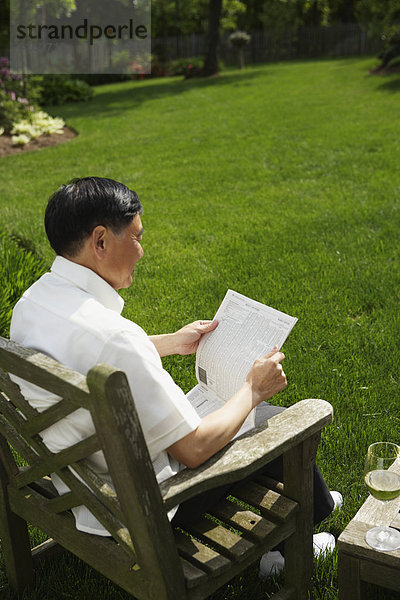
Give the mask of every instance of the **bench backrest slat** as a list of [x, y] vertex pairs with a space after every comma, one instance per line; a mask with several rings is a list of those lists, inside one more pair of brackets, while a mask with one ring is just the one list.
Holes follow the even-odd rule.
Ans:
[[37, 415], [30, 419], [26, 426], [25, 431], [31, 436], [36, 434], [56, 423], [61, 419], [69, 415], [77, 409], [76, 403], [69, 399], [64, 398]]
[[12, 397], [14, 406], [15, 406], [27, 417], [33, 417], [38, 414], [39, 414], [37, 410], [32, 407], [25, 399], [21, 393], [19, 388], [17, 384], [13, 382], [7, 374], [0, 370], [0, 388], [9, 398]]
[[36, 464], [41, 459], [38, 455], [32, 448], [29, 444], [26, 443], [22, 436], [17, 433], [14, 427], [9, 424], [6, 420], [3, 415], [0, 415], [0, 433], [4, 438], [8, 440], [10, 444], [17, 453], [28, 463], [32, 465]]
[[88, 391], [86, 380], [84, 376], [61, 365], [56, 361], [39, 352], [22, 347], [15, 343], [0, 337], [0, 364], [3, 370], [28, 381], [60, 397], [70, 399], [78, 406], [87, 407]]
[[18, 488], [28, 485], [34, 481], [50, 473], [55, 472], [63, 468], [89, 456], [94, 452], [99, 450], [99, 443], [96, 435], [92, 435], [71, 447], [56, 454], [51, 454], [46, 458], [35, 464], [29, 468], [21, 472], [15, 479], [15, 483]]

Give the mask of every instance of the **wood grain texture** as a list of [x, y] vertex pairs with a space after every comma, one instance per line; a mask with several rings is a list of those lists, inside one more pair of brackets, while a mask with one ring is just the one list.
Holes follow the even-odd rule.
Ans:
[[338, 557], [338, 573], [339, 595], [340, 600], [363, 600], [362, 591], [362, 583], [360, 577], [360, 563], [358, 559], [342, 552]]
[[255, 507], [260, 511], [262, 515], [268, 515], [268, 518], [278, 523], [288, 521], [299, 509], [299, 505], [294, 501], [275, 491], [267, 488], [254, 481], [248, 481], [235, 487], [233, 495], [245, 502]]
[[241, 480], [266, 464], [321, 430], [325, 426], [330, 423], [333, 417], [333, 411], [330, 404], [322, 400], [309, 399], [301, 401], [279, 414], [270, 419], [264, 424], [232, 442], [201, 466], [194, 470], [186, 469], [178, 473], [175, 477], [165, 481], [160, 486], [165, 505], [168, 510], [177, 504], [199, 493], [220, 485], [228, 484]]
[[22, 487], [50, 473], [55, 472], [84, 458], [86, 458], [100, 449], [100, 445], [96, 435], [93, 435], [72, 446], [55, 454], [49, 454], [39, 462], [37, 462], [32, 467], [20, 472], [15, 478], [15, 483], [18, 487]]
[[189, 589], [198, 587], [198, 586], [207, 582], [208, 576], [205, 571], [201, 570], [193, 565], [188, 561], [182, 558], [181, 559], [181, 564], [183, 573], [185, 578], [186, 586]]
[[[11, 509], [8, 491], [8, 487], [10, 479], [8, 471], [4, 468], [4, 464], [0, 461], [0, 535], [6, 568], [7, 576], [11, 586], [18, 594], [21, 594], [25, 588], [33, 582], [34, 576], [27, 525], [24, 519]], [[6, 452], [11, 454], [3, 439], [2, 442]]]
[[129, 555], [111, 538], [93, 535], [78, 531], [75, 526], [75, 521], [72, 515], [67, 513], [59, 514], [50, 514], [39, 496], [33, 492], [27, 502], [21, 490], [9, 489], [10, 504], [13, 511], [17, 513], [25, 520], [33, 523], [57, 542], [119, 585], [129, 590], [133, 579], [137, 578], [132, 568], [135, 563], [133, 552]]
[[16, 343], [1, 337], [0, 338], [0, 362], [2, 369], [21, 378], [31, 382], [61, 397], [69, 398], [78, 406], [87, 407], [88, 393], [88, 388], [86, 382], [86, 378], [80, 374], [67, 368], [51, 358], [39, 352], [25, 348]]
[[7, 443], [24, 459], [31, 464], [35, 464], [40, 458], [25, 441], [19, 433], [4, 419], [3, 415], [0, 415], [0, 435], [3, 442], [0, 447], [0, 451], [2, 454], [2, 458], [3, 464], [10, 474], [11, 475], [16, 475], [19, 471], [14, 459], [8, 459], [9, 455], [3, 452], [3, 448], [8, 447]]
[[229, 570], [232, 564], [230, 560], [204, 544], [201, 542], [178, 531], [175, 534], [175, 541], [181, 555], [195, 566], [200, 568], [213, 577], [218, 575], [223, 571]]
[[65, 552], [65, 549], [56, 542], [51, 537], [32, 549], [32, 558], [34, 566], [37, 566], [40, 561], [46, 559], [52, 558], [61, 554]]
[[277, 527], [277, 525], [252, 511], [241, 507], [233, 502], [227, 499], [219, 502], [209, 510], [210, 514], [220, 519], [234, 528], [246, 533], [246, 537], [256, 542], [264, 541]]
[[93, 399], [92, 416], [125, 518], [123, 523], [127, 526], [136, 550], [138, 562], [143, 571], [148, 574], [149, 597], [178, 597], [184, 593], [184, 579], [170, 524], [163, 506], [160, 492], [127, 379], [124, 373], [106, 365], [98, 365], [89, 371], [87, 379]]
[[313, 551], [313, 470], [320, 433], [315, 433], [310, 438], [306, 440], [297, 448], [292, 448], [283, 455], [284, 474], [284, 490], [288, 497], [298, 502], [302, 510], [296, 514], [296, 531], [285, 543], [285, 559], [286, 579], [289, 585], [297, 590], [298, 600], [307, 600], [312, 591]]
[[368, 545], [365, 540], [365, 533], [371, 528], [371, 524], [361, 522], [352, 520], [339, 537], [338, 544], [339, 552], [344, 552], [348, 554], [364, 560], [378, 563], [396, 568], [400, 568], [400, 549], [392, 552], [383, 552], [375, 550]]
[[0, 390], [2, 390], [7, 398], [8, 399], [12, 398], [13, 404], [27, 417], [33, 417], [39, 414], [37, 410], [30, 406], [21, 393], [18, 385], [12, 381], [8, 375], [0, 370]]
[[[340, 536], [338, 540], [339, 584], [339, 599], [344, 600], [362, 600], [365, 581], [400, 592], [400, 549], [390, 552], [384, 552], [373, 549], [365, 542], [365, 533], [374, 526], [389, 526], [400, 528], [399, 512], [400, 508], [400, 496], [392, 501], [380, 502], [370, 495]], [[400, 474], [400, 459], [390, 469]]]
[[192, 534], [206, 543], [210, 544], [214, 547], [222, 554], [232, 559], [240, 560], [244, 555], [255, 547], [254, 543], [248, 539], [208, 518], [202, 517], [185, 528]]

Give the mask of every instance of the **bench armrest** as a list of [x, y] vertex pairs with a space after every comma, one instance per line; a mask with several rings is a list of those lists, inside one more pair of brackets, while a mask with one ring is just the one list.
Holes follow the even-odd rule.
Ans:
[[203, 464], [195, 469], [187, 468], [160, 484], [160, 488], [166, 510], [170, 509], [180, 503], [200, 493], [219, 486], [235, 482], [244, 478], [308, 438], [318, 433], [333, 420], [333, 408], [328, 402], [318, 399], [308, 399], [299, 402], [281, 413], [273, 417], [260, 426], [250, 431], [233, 441]]

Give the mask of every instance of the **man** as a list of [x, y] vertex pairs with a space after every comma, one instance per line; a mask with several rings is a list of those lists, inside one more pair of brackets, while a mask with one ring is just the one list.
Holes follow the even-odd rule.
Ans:
[[[130, 286], [136, 264], [143, 255], [142, 240], [141, 204], [136, 194], [120, 183], [104, 178], [89, 177], [75, 180], [59, 189], [50, 199], [45, 213], [45, 225], [48, 238], [57, 255], [51, 269], [25, 293], [14, 309], [11, 325], [11, 338], [19, 343], [47, 354], [63, 364], [85, 375], [96, 363], [107, 363], [122, 369], [127, 375], [157, 478], [160, 482], [176, 473], [182, 465], [192, 468], [198, 466], [223, 447], [234, 437], [251, 410], [261, 405], [265, 411], [265, 402], [288, 384], [281, 364], [285, 356], [276, 349], [255, 362], [242, 386], [223, 407], [202, 419], [197, 414], [182, 391], [163, 368], [160, 357], [172, 354], [187, 354], [195, 352], [202, 336], [218, 327], [216, 322], [196, 321], [171, 334], [148, 336], [141, 327], [121, 316], [123, 301], [116, 290]], [[94, 429], [89, 412], [81, 408], [40, 434], [51, 451], [59, 451], [91, 435]], [[23, 394], [36, 409], [41, 410], [57, 402], [57, 398], [41, 389], [19, 381]], [[104, 535], [109, 534], [85, 507], [77, 507], [74, 511], [78, 530]], [[319, 521], [331, 512], [333, 503], [322, 477], [316, 486], [319, 491]], [[209, 494], [182, 505], [175, 516], [178, 523], [189, 507], [191, 515], [196, 504], [200, 511], [214, 496]], [[92, 466], [107, 478], [107, 467], [102, 452], [91, 455]], [[59, 494], [68, 490], [60, 479], [53, 475]], [[173, 518], [177, 508], [168, 515]]]

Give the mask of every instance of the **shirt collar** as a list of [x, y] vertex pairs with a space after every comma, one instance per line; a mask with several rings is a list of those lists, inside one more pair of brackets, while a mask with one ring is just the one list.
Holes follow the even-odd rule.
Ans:
[[70, 282], [79, 288], [87, 292], [96, 298], [105, 307], [121, 314], [124, 305], [124, 301], [118, 293], [102, 278], [90, 269], [67, 259], [61, 256], [57, 256], [54, 261], [51, 268], [51, 272], [60, 277]]

